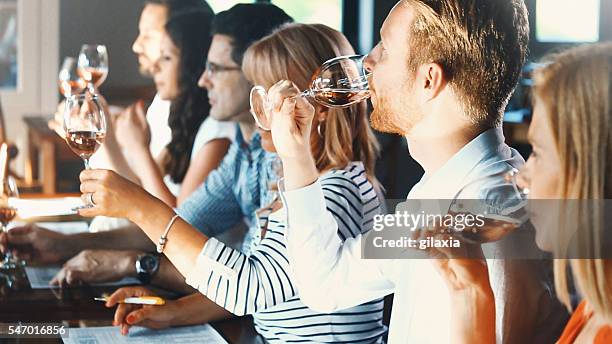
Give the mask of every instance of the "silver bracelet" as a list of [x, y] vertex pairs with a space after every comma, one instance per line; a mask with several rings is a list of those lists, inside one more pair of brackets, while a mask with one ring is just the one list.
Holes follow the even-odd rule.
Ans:
[[180, 215], [176, 214], [171, 219], [167, 225], [164, 232], [160, 238], [159, 239], [157, 246], [157, 253], [162, 254], [164, 250], [165, 246], [167, 242], [167, 237], [172, 226], [176, 220], [179, 216]]

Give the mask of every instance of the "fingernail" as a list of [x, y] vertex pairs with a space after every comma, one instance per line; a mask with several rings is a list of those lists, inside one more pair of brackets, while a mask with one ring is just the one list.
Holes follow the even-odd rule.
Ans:
[[127, 319], [126, 319], [128, 324], [132, 324], [134, 322], [135, 318], [133, 315], [128, 315]]

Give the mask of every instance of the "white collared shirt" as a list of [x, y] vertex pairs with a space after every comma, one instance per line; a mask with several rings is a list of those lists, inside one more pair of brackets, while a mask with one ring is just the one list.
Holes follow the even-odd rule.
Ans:
[[[449, 293], [445, 283], [435, 270], [431, 262], [426, 260], [362, 260], [360, 237], [342, 242], [337, 238], [337, 223], [327, 211], [320, 184], [316, 182], [310, 186], [282, 193], [288, 215], [288, 230], [286, 234], [291, 267], [303, 302], [313, 309], [328, 312], [353, 306], [391, 293], [395, 293], [388, 339], [388, 343], [450, 343], [450, 303]], [[490, 129], [473, 140], [465, 146], [432, 175], [424, 176], [409, 194], [408, 199], [452, 199], [467, 184], [510, 167], [518, 167], [525, 162], [518, 153], [505, 144], [501, 129]], [[500, 278], [498, 273], [493, 273], [491, 280], [498, 305], [498, 333], [504, 331], [504, 342], [514, 329], [503, 318], [505, 302], [504, 296], [508, 288], [506, 279]], [[540, 301], [550, 304], [553, 297], [545, 284], [533, 283], [541, 288], [533, 293], [536, 298], [533, 307], [537, 307]], [[538, 317], [538, 324], [545, 326], [562, 327], [562, 322], [549, 324]], [[534, 342], [539, 332], [550, 334], [546, 329], [538, 329], [529, 342]], [[502, 263], [489, 270], [501, 271], [507, 264]], [[539, 313], [534, 310], [533, 314], [537, 313], [548, 319], [548, 312]]]

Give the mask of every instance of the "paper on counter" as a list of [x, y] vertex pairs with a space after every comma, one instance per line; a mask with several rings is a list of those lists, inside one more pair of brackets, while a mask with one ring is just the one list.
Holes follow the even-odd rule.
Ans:
[[84, 343], [91, 344], [161, 344], [174, 343], [199, 344], [203, 343], [218, 344], [223, 344], [227, 343], [215, 329], [208, 324], [202, 325], [170, 328], [162, 330], [152, 330], [139, 327], [132, 327], [129, 332], [129, 336], [122, 336], [118, 327], [100, 327], [78, 328], [70, 328], [67, 335], [61, 336], [65, 344], [80, 344]]
[[[89, 232], [89, 226], [87, 222], [83, 221], [67, 221], [63, 222], [36, 222], [36, 226], [47, 229], [67, 235], [80, 233]], [[20, 227], [28, 225], [28, 223], [23, 221], [13, 221], [7, 226], [10, 232], [11, 228]]]
[[35, 199], [29, 199], [13, 198], [9, 200], [10, 204], [17, 209], [18, 215], [19, 217], [24, 219], [34, 217], [58, 216], [65, 215], [73, 215], [78, 213], [73, 209], [84, 204], [80, 197], [65, 197], [63, 198]]
[[69, 222], [38, 222], [35, 224], [39, 227], [47, 229], [64, 234], [74, 234], [88, 232], [89, 230], [89, 226], [87, 222], [83, 221], [73, 221]]
[[[45, 289], [60, 288], [57, 286], [48, 285], [53, 278], [60, 270], [60, 267], [26, 267], [25, 271], [29, 281], [32, 289]], [[93, 286], [117, 286], [128, 285], [141, 284], [139, 280], [135, 278], [128, 277], [119, 281], [102, 283], [90, 284]]]

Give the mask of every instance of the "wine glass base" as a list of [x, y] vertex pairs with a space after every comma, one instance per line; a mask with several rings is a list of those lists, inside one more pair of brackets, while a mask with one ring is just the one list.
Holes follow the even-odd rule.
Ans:
[[12, 259], [4, 259], [0, 264], [0, 272], [3, 272], [12, 271], [22, 267], [23, 265], [19, 262]]

